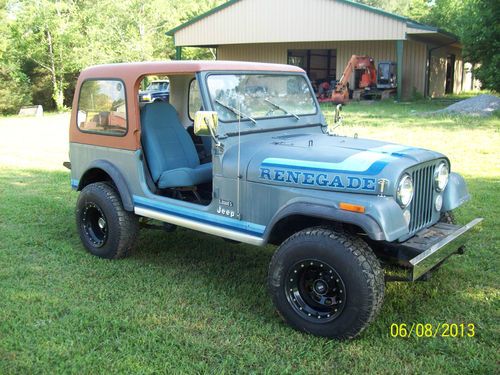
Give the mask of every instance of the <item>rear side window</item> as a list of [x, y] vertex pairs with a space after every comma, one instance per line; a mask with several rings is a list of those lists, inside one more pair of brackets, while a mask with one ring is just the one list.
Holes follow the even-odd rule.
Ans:
[[198, 84], [196, 79], [193, 79], [190, 84], [189, 91], [189, 116], [191, 120], [194, 120], [195, 114], [198, 111], [202, 110], [202, 102], [201, 98]]
[[127, 118], [125, 88], [123, 82], [118, 80], [87, 80], [82, 85], [79, 98], [77, 121], [78, 127], [81, 131], [86, 132], [108, 135], [123, 136], [127, 131]]

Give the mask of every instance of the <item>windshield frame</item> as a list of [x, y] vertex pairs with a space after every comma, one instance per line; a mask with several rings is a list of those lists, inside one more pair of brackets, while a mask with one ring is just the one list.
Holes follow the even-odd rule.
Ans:
[[[319, 104], [315, 95], [311, 82], [305, 73], [295, 72], [271, 71], [264, 71], [226, 71], [208, 72], [206, 73], [203, 81], [205, 86], [208, 103], [213, 111], [219, 112], [215, 108], [214, 101], [210, 92], [208, 80], [211, 76], [245, 75], [261, 75], [284, 76], [299, 76], [304, 79], [309, 89], [315, 109], [314, 113], [303, 114], [297, 113], [296, 115], [302, 118], [308, 118], [311, 116], [317, 116], [320, 112]], [[253, 117], [258, 123], [266, 121], [272, 121], [277, 119], [294, 118], [294, 117], [291, 113], [269, 117]], [[251, 122], [250, 118], [245, 118], [230, 120], [223, 120], [219, 118], [219, 121], [225, 124], [235, 123], [239, 121], [244, 122]]]

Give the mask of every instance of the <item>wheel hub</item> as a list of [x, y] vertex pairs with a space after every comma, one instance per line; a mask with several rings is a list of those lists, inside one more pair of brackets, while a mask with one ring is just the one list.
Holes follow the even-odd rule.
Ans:
[[314, 282], [314, 286], [313, 288], [315, 293], [316, 293], [319, 295], [324, 295], [328, 290], [328, 285], [322, 280], [317, 280]]
[[342, 311], [345, 304], [346, 295], [344, 283], [337, 271], [332, 266], [325, 262], [313, 259], [309, 259], [297, 263], [290, 267], [285, 284], [285, 290], [288, 301], [297, 313], [307, 320], [316, 322], [320, 321], [327, 322], [333, 320], [339, 316]]
[[106, 222], [104, 218], [102, 217], [101, 216], [98, 220], [98, 225], [100, 229], [104, 229], [106, 226]]

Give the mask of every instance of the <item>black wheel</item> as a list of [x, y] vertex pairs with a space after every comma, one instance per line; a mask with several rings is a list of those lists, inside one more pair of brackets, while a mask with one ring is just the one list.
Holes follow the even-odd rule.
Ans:
[[442, 213], [439, 221], [444, 223], [451, 224], [456, 224], [456, 221], [452, 211], [449, 211]]
[[329, 228], [317, 227], [303, 230], [290, 237], [278, 248], [272, 259], [269, 270], [268, 285], [274, 303], [279, 313], [287, 323], [296, 329], [316, 335], [338, 339], [352, 338], [358, 335], [376, 316], [382, 305], [385, 285], [383, 271], [375, 255], [366, 243], [353, 235], [336, 232]]
[[124, 210], [120, 197], [112, 185], [104, 182], [88, 184], [81, 192], [77, 201], [76, 212], [76, 222], [80, 237], [83, 244], [88, 251], [94, 255], [104, 258], [111, 259], [117, 259], [127, 256], [134, 244], [136, 240], [139, 228], [138, 218], [135, 214]]

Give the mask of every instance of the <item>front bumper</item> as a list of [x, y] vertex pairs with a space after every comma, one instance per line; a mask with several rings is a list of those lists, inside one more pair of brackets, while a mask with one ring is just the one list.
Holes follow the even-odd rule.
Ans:
[[423, 250], [421, 253], [409, 260], [410, 271], [409, 278], [412, 281], [418, 280], [425, 274], [440, 265], [450, 256], [462, 250], [467, 240], [472, 228], [482, 222], [483, 218], [477, 218], [462, 227], [443, 223], [438, 223], [431, 227], [418, 233], [418, 234], [402, 244], [406, 247], [410, 247], [416, 250]]

